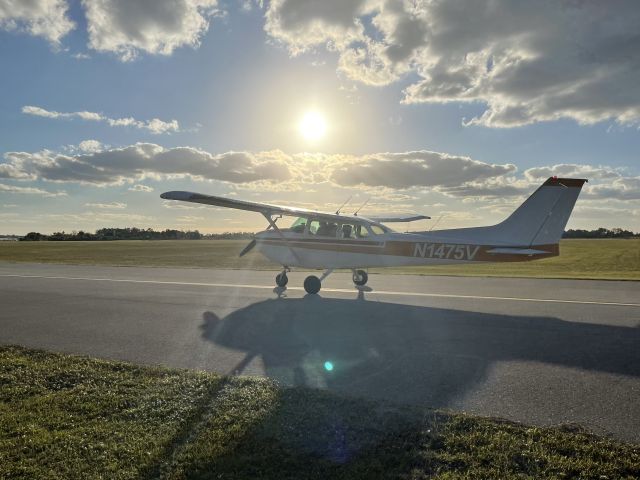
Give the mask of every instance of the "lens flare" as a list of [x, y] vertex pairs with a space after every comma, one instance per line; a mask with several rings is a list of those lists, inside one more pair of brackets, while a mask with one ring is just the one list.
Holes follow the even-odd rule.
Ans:
[[324, 367], [326, 371], [332, 371], [334, 367], [333, 363], [329, 361], [327, 361], [324, 363]]

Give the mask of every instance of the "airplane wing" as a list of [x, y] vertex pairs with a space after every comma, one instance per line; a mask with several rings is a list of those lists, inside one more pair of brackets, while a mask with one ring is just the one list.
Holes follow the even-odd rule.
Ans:
[[366, 218], [374, 221], [380, 223], [397, 223], [410, 222], [425, 219], [430, 219], [431, 217], [423, 215], [409, 215], [405, 216], [391, 216], [385, 217], [381, 216], [379, 217], [375, 217], [367, 216]]
[[311, 216], [337, 222], [345, 220], [346, 216], [329, 213], [320, 212], [302, 208], [288, 207], [263, 203], [246, 201], [185, 191], [171, 191], [160, 194], [160, 197], [164, 199], [175, 200], [204, 204], [228, 208], [257, 212], [266, 215], [273, 215], [302, 216], [306, 217]]

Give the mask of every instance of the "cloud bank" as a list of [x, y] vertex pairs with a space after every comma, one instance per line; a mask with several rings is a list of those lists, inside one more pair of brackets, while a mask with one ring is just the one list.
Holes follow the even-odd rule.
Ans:
[[577, 164], [560, 164], [530, 168], [521, 172], [512, 164], [493, 164], [468, 157], [430, 151], [388, 152], [364, 155], [314, 154], [307, 153], [289, 154], [279, 151], [210, 153], [193, 147], [166, 148], [152, 143], [138, 143], [130, 146], [67, 154], [45, 150], [38, 152], [9, 152], [4, 154], [4, 162], [0, 164], [0, 177], [18, 182], [39, 181], [105, 186], [128, 184], [131, 191], [148, 192], [154, 188], [138, 183], [144, 179], [159, 180], [186, 178], [196, 181], [217, 181], [261, 191], [304, 190], [323, 185], [347, 189], [360, 189], [390, 198], [411, 199], [418, 195], [430, 192], [466, 200], [491, 200], [523, 196], [551, 176], [588, 178], [591, 182], [585, 187], [584, 199], [640, 200], [640, 178], [626, 175], [624, 169]]
[[[33, 153], [21, 152], [10, 152], [3, 155], [7, 163], [0, 164], [0, 176], [19, 180], [38, 179], [55, 182], [70, 182], [103, 186], [121, 184], [147, 178], [189, 177], [198, 180], [216, 180], [240, 184], [260, 181], [285, 182], [291, 178], [291, 172], [286, 163], [267, 152], [256, 155], [246, 152], [230, 152], [214, 155], [192, 147], [181, 147], [166, 149], [158, 145], [149, 143], [139, 143], [130, 146], [74, 155], [68, 155], [46, 151]], [[138, 190], [147, 191], [142, 185]]]
[[[403, 91], [402, 102], [407, 104], [478, 103], [486, 106], [483, 113], [465, 123], [493, 127], [512, 127], [567, 118], [583, 124], [612, 120], [625, 125], [640, 125], [640, 10], [636, 0], [518, 2], [510, 0], [322, 0], [273, 0], [259, 3], [264, 8], [264, 28], [270, 39], [283, 45], [293, 56], [322, 48], [337, 53], [339, 73], [357, 83], [382, 86], [410, 79]], [[141, 54], [169, 55], [182, 46], [198, 47], [213, 17], [223, 14], [216, 0], [83, 0], [90, 49], [114, 54], [123, 61], [129, 61]], [[75, 26], [67, 15], [68, 3], [64, 0], [0, 0], [0, 28], [42, 36], [55, 46]], [[115, 125], [132, 125], [152, 131], [174, 131], [177, 125], [155, 119], [140, 125], [136, 119], [107, 119]], [[79, 115], [94, 112], [74, 112]]]
[[625, 124], [637, 124], [640, 119], [640, 36], [640, 11], [636, 0], [613, 0], [609, 2], [578, 2], [566, 1], [516, 2], [509, 0], [443, 0], [334, 0], [319, 2], [311, 0], [272, 0], [266, 10], [265, 31], [274, 39], [282, 43], [293, 55], [323, 47], [337, 53], [340, 72], [355, 81], [371, 85], [387, 85], [409, 75], [418, 78], [404, 90], [404, 103], [482, 102], [487, 111], [467, 123], [495, 127], [513, 127], [568, 117], [584, 125], [610, 119]]

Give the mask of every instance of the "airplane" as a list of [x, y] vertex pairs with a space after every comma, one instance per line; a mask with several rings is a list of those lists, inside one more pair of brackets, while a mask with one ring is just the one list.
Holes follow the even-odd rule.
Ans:
[[[367, 269], [373, 267], [456, 264], [470, 264], [482, 262], [512, 262], [538, 260], [559, 255], [559, 242], [577, 199], [586, 179], [558, 178], [554, 176], [548, 179], [506, 219], [497, 225], [405, 233], [396, 232], [384, 224], [389, 223], [406, 222], [431, 218], [425, 215], [376, 217], [365, 217], [355, 214], [326, 213], [313, 210], [246, 201], [183, 191], [171, 191], [160, 194], [162, 199], [190, 202], [262, 213], [269, 225], [266, 230], [259, 232], [238, 255], [243, 256], [255, 247], [270, 260], [281, 265], [283, 269], [275, 278], [276, 286], [284, 288], [288, 282], [287, 273], [294, 267], [325, 270], [321, 276], [309, 275], [304, 281], [304, 289], [309, 294], [316, 294], [321, 290], [322, 281], [336, 269], [350, 269], [353, 274], [353, 283], [360, 288], [368, 282]], [[289, 228], [279, 228], [276, 221], [284, 216], [298, 217]]]

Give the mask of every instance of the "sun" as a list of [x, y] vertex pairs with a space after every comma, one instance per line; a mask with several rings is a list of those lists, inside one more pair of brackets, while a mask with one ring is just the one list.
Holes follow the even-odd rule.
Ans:
[[327, 129], [327, 123], [324, 116], [319, 111], [307, 111], [298, 124], [298, 129], [300, 133], [306, 140], [313, 141], [319, 140], [325, 136]]

